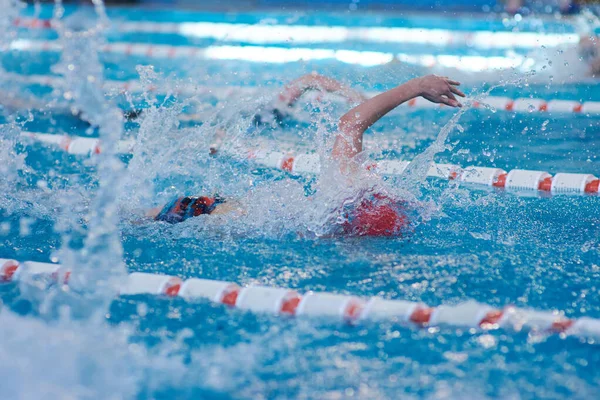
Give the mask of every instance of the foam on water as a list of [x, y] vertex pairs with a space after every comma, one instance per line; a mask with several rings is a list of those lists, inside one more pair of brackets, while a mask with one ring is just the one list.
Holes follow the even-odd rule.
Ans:
[[61, 249], [59, 256], [69, 269], [73, 270], [73, 288], [86, 291], [93, 302], [100, 301], [99, 311], [108, 306], [118, 289], [119, 283], [125, 273], [125, 268], [122, 262], [122, 248], [117, 228], [118, 218], [116, 200], [120, 185], [120, 179], [124, 167], [117, 157], [116, 146], [123, 133], [123, 118], [120, 110], [105, 99], [103, 87], [103, 67], [97, 55], [103, 39], [102, 33], [108, 24], [102, 2], [93, 1], [98, 21], [82, 19], [77, 13], [63, 20], [59, 19], [65, 14], [60, 3], [55, 6], [55, 19], [60, 41], [64, 50], [58, 63], [53, 66], [54, 72], [63, 75], [65, 82], [63, 97], [72, 102], [74, 108], [93, 126], [98, 127], [103, 146], [102, 152], [97, 159], [98, 189], [90, 205], [88, 231], [83, 250], [74, 253], [68, 246], [69, 232], [65, 232], [67, 245]]
[[[24, 155], [17, 155], [14, 150], [19, 134], [19, 129], [13, 122], [5, 125], [0, 125], [0, 174], [3, 178], [0, 182], [0, 197], [2, 205], [8, 207], [9, 201], [6, 201], [6, 194], [11, 192], [15, 186], [18, 180], [18, 171], [25, 168]], [[0, 7], [3, 11], [0, 17], [0, 29], [3, 33], [0, 38], [0, 51], [4, 51], [15, 31], [12, 21], [15, 17], [19, 15], [20, 8], [24, 6], [22, 2], [11, 0], [1, 0]], [[0, 85], [3, 85], [6, 80], [4, 68], [0, 64]]]
[[[38, 398], [128, 398], [137, 395], [142, 377], [140, 368], [131, 369], [132, 363], [148, 363], [150, 359], [141, 351], [132, 351], [127, 329], [110, 327], [106, 322], [104, 315], [125, 270], [121, 261], [122, 248], [116, 227], [117, 221], [115, 198], [122, 167], [116, 158], [114, 145], [122, 134], [122, 114], [106, 102], [102, 89], [103, 69], [97, 56], [102, 29], [80, 29], [76, 31], [58, 22], [60, 39], [65, 47], [62, 58], [54, 71], [63, 75], [66, 83], [63, 95], [93, 125], [98, 126], [105, 145], [103, 154], [97, 161], [99, 184], [91, 210], [84, 248], [80, 250], [71, 249], [72, 241], [82, 216], [80, 204], [82, 198], [68, 188], [49, 191], [46, 183], [30, 190], [21, 191], [2, 202], [2, 208], [10, 213], [15, 211], [10, 203], [22, 204], [26, 198], [45, 197], [45, 201], [33, 202], [33, 209], [26, 213], [53, 218], [55, 222], [54, 230], [62, 236], [63, 246], [58, 253], [63, 263], [72, 271], [74, 295], [63, 294], [61, 288], [41, 292], [33, 290], [35, 282], [22, 282], [20, 298], [32, 303], [45, 320], [19, 316], [7, 310], [0, 311], [0, 334], [2, 341], [0, 348], [0, 368], [7, 381], [2, 386], [2, 397], [19, 399]], [[0, 163], [3, 177], [0, 188], [3, 198], [19, 184], [19, 170], [24, 170], [25, 153], [17, 155], [14, 150], [20, 130], [16, 123], [2, 126]], [[5, 2], [0, 22], [3, 32], [10, 32], [12, 19], [18, 14], [14, 2]], [[30, 235], [24, 215], [21, 219], [20, 235]], [[49, 210], [43, 212], [44, 205], [55, 210], [62, 209], [62, 214], [57, 217]], [[55, 9], [56, 23], [63, 13], [60, 2]], [[95, 6], [101, 20], [105, 17], [102, 4]]]

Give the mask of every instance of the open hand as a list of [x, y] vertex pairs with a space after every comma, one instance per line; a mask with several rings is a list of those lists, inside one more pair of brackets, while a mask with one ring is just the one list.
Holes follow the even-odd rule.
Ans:
[[461, 84], [446, 77], [442, 77], [435, 75], [429, 75], [415, 79], [416, 81], [417, 89], [420, 96], [434, 103], [441, 103], [453, 107], [462, 107], [462, 104], [456, 99], [455, 95], [465, 98], [465, 94], [456, 87]]

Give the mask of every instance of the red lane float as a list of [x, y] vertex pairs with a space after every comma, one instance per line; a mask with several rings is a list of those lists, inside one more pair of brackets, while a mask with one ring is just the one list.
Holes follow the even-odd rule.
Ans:
[[[557, 173], [554, 177], [544, 171], [514, 169], [508, 172], [498, 168], [480, 167], [461, 167], [457, 165], [432, 163], [428, 171], [427, 177], [458, 181], [467, 184], [501, 188], [522, 193], [528, 192], [532, 193], [541, 192], [555, 195], [562, 194], [598, 194], [600, 187], [600, 179], [591, 174], [565, 173]], [[266, 167], [284, 170], [296, 174], [315, 174], [320, 172], [320, 159], [318, 154], [311, 153], [295, 155], [276, 151], [268, 151], [260, 150], [249, 150], [244, 154], [235, 154], [235, 156], [251, 160]], [[70, 137], [62, 135], [28, 132], [22, 132], [21, 136], [26, 139], [30, 139], [52, 145], [56, 145], [70, 154], [79, 155], [99, 154], [101, 150], [101, 144], [99, 140], [94, 138]], [[383, 175], [398, 176], [402, 174], [411, 162], [396, 160], [383, 160], [381, 161], [369, 161], [365, 168], [369, 170]], [[117, 152], [122, 153], [131, 153], [135, 145], [135, 140], [125, 140], [117, 142]]]
[[[588, 318], [570, 319], [565, 317], [563, 313], [520, 309], [511, 306], [499, 309], [473, 301], [469, 301], [455, 305], [441, 305], [433, 308], [421, 303], [399, 300], [390, 300], [374, 297], [368, 299], [339, 294], [307, 292], [303, 295], [292, 289], [257, 286], [242, 287], [230, 282], [192, 278], [185, 281], [177, 277], [157, 274], [135, 272], [128, 275], [120, 290], [119, 295], [136, 295], [147, 294], [174, 297], [178, 296], [190, 300], [200, 298], [253, 312], [297, 316], [319, 317], [354, 323], [369, 320], [393, 320], [403, 323], [421, 326], [452, 326], [464, 328], [476, 328], [485, 330], [503, 328], [510, 328], [518, 331], [524, 328], [544, 333], [560, 333], [588, 337], [600, 337], [600, 320]], [[43, 276], [55, 282], [61, 280], [61, 265], [35, 262], [20, 263], [14, 260], [0, 259], [0, 282], [27, 281], [30, 276]], [[63, 283], [68, 285], [68, 274], [63, 273]]]
[[15, 18], [12, 22], [13, 25], [21, 28], [36, 29], [52, 29], [52, 20], [47, 19], [31, 18]]
[[541, 171], [521, 170], [513, 170], [508, 173], [500, 173], [493, 182], [491, 186], [502, 188], [524, 191], [536, 191], [549, 192], [553, 194], [580, 194], [584, 193], [591, 194], [599, 193], [600, 180], [596, 176], [589, 174], [563, 173], [558, 173], [553, 177], [546, 172]]
[[[105, 90], [109, 92], [126, 93], [141, 93], [145, 90], [162, 94], [169, 93], [185, 96], [201, 95], [210, 97], [220, 101], [228, 99], [234, 96], [251, 96], [272, 95], [274, 87], [222, 86], [213, 86], [186, 84], [180, 84], [169, 87], [160, 88], [155, 85], [142, 85], [138, 80], [122, 81], [107, 80], [103, 83]], [[506, 97], [487, 96], [471, 102], [471, 107], [484, 110], [486, 105], [500, 111], [531, 113], [535, 112], [556, 114], [561, 113], [567, 114], [572, 113], [587, 115], [595, 115], [600, 114], [600, 102], [582, 102], [556, 99], [552, 100], [547, 100], [532, 98], [511, 99]], [[62, 87], [66, 84], [61, 77], [46, 75], [29, 75], [9, 74], [11, 80], [25, 84], [55, 87]], [[434, 104], [422, 98], [416, 98], [404, 103], [407, 108], [416, 109], [447, 108], [442, 104]], [[197, 121], [199, 117], [185, 113], [182, 117], [182, 121]], [[366, 92], [366, 96], [373, 97], [381, 92]], [[331, 99], [336, 99], [336, 95], [332, 95]]]
[[48, 278], [56, 282], [68, 283], [70, 272], [66, 271], [62, 271], [61, 266], [57, 264], [28, 261], [20, 263], [15, 260], [0, 259], [0, 282], [5, 282], [36, 279], [39, 277]]

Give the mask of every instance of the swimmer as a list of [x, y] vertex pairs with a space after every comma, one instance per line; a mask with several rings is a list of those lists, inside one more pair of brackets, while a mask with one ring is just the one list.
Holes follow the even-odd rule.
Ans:
[[573, 14], [579, 12], [579, 2], [574, 0], [552, 0], [554, 1], [544, 0], [537, 4], [528, 1], [522, 0], [507, 0], [505, 6], [505, 11], [510, 14], [525, 13], [531, 12], [525, 8], [526, 3], [533, 3], [529, 6], [535, 6], [538, 8], [541, 6], [546, 6], [557, 7], [561, 14]]
[[286, 119], [290, 117], [290, 110], [305, 93], [313, 91], [336, 94], [342, 97], [352, 104], [362, 102], [367, 99], [363, 94], [351, 88], [332, 78], [318, 74], [315, 72], [302, 76], [292, 81], [285, 86], [271, 104], [262, 109], [257, 111], [252, 120], [252, 127], [258, 127], [269, 124], [274, 125], [282, 125]]
[[[365, 101], [353, 108], [340, 118], [331, 156], [345, 176], [357, 173], [356, 156], [363, 151], [363, 134], [370, 127], [389, 112], [403, 103], [417, 97], [422, 97], [434, 103], [444, 104], [453, 107], [462, 107], [456, 96], [465, 96], [457, 87], [460, 83], [444, 77], [430, 75], [414, 79]], [[409, 222], [402, 203], [384, 194], [371, 191], [362, 196], [362, 200], [350, 207], [340, 205], [338, 210], [344, 221], [340, 223], [340, 234], [359, 236], [391, 236], [400, 235], [408, 226]], [[147, 215], [155, 220], [174, 224], [199, 215], [212, 215], [232, 213], [245, 214], [245, 209], [240, 202], [216, 196], [185, 196], [174, 199], [164, 206], [150, 210]], [[298, 92], [290, 92], [290, 99]]]
[[600, 38], [597, 36], [582, 36], [579, 41], [578, 52], [581, 58], [589, 65], [589, 70], [587, 74], [593, 77], [600, 77]]
[[[575, 43], [564, 43], [557, 46], [539, 47], [531, 50], [523, 60], [519, 67], [494, 71], [495, 77], [490, 75], [489, 80], [500, 78], [510, 80], [516, 71], [528, 75], [529, 81], [546, 82], [550, 80], [555, 83], [577, 82], [590, 77], [595, 78], [600, 78], [600, 41], [598, 37], [592, 34], [578, 36], [579, 40]], [[535, 70], [535, 76], [531, 73]]]
[[600, 38], [592, 34], [580, 36], [579, 41], [576, 45], [563, 45], [556, 48], [540, 49], [532, 52], [533, 58], [539, 60], [538, 66], [542, 68], [546, 65], [569, 65], [568, 69], [564, 68], [560, 68], [560, 72], [556, 69], [551, 70], [555, 77], [560, 76], [562, 72], [574, 77], [579, 78], [589, 77], [596, 78], [600, 78]]
[[[74, 108], [70, 108], [65, 105], [51, 105], [40, 100], [32, 96], [27, 96], [10, 91], [5, 92], [0, 92], [0, 112], [4, 111], [9, 114], [14, 114], [20, 111], [25, 111], [36, 110], [42, 112], [48, 112], [54, 115], [60, 114], [67, 116], [71, 116], [84, 123], [89, 124], [81, 111]], [[123, 113], [123, 118], [128, 121], [132, 121], [138, 118], [142, 111], [140, 110], [125, 110]]]

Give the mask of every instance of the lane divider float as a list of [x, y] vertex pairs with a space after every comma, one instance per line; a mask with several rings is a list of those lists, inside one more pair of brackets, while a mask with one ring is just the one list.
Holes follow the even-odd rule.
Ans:
[[[235, 96], [255, 96], [268, 95], [273, 96], [275, 91], [281, 87], [216, 86], [185, 84], [178, 84], [171, 87], [162, 88], [156, 85], [143, 85], [137, 80], [122, 81], [106, 80], [104, 84], [105, 91], [121, 93], [141, 93], [145, 90], [162, 94], [171, 93], [186, 96], [205, 96], [220, 101], [229, 99]], [[534, 98], [512, 98], [500, 96], [486, 96], [472, 102], [470, 106], [476, 109], [484, 109], [489, 108], [499, 111], [527, 113], [572, 113], [591, 116], [600, 114], [600, 102], [591, 101], [583, 102], [559, 99], [549, 100]], [[64, 86], [64, 79], [56, 76], [46, 75], [29, 75], [9, 74], [11, 81], [25, 84], [46, 86], [59, 88]], [[412, 109], [424, 109], [447, 108], [445, 105], [432, 103], [418, 96], [402, 105]], [[367, 97], [373, 97], [382, 92], [366, 92]], [[187, 120], [193, 121], [198, 120], [192, 115], [188, 115]], [[331, 96], [332, 100], [337, 96]]]
[[[504, 56], [462, 55], [450, 54], [418, 54], [360, 50], [299, 47], [287, 47], [244, 45], [212, 45], [204, 47], [179, 45], [151, 44], [132, 42], [109, 42], [99, 47], [97, 51], [109, 54], [116, 54], [127, 57], [142, 57], [171, 59], [178, 58], [205, 60], [233, 60], [249, 62], [282, 64], [300, 62], [333, 60], [343, 63], [370, 67], [397, 62], [429, 68], [435, 67], [450, 68], [462, 71], [477, 72], [497, 72], [508, 71], [512, 73], [519, 71], [523, 73], [530, 72], [536, 63], [535, 59], [527, 56], [512, 54]], [[59, 52], [63, 50], [59, 41], [18, 39], [11, 42], [8, 48], [13, 51], [32, 52]]]
[[[274, 24], [270, 25], [215, 22], [175, 22], [127, 21], [113, 23], [113, 29], [120, 33], [141, 33], [174, 34], [187, 37], [214, 39], [221, 41], [253, 43], [255, 44], [276, 43], [336, 43], [352, 41], [383, 43], [406, 43], [442, 46], [455, 45], [487, 49], [493, 48], [500, 49], [552, 47], [569, 44], [577, 44], [580, 36], [575, 33], [500, 32], [484, 30], [472, 31], [460, 31], [456, 30], [400, 27], [356, 27], [334, 26], [284, 25]], [[31, 18], [16, 18], [12, 22], [16, 27], [34, 29], [53, 29], [52, 20]]]
[[[310, 291], [302, 294], [293, 289], [258, 286], [241, 287], [231, 282], [193, 278], [185, 280], [174, 276], [135, 272], [128, 275], [119, 292], [120, 296], [139, 295], [156, 295], [168, 297], [181, 297], [187, 300], [203, 299], [252, 312], [280, 315], [317, 317], [352, 323], [389, 320], [421, 327], [442, 326], [488, 330], [501, 328], [519, 331], [525, 329], [547, 334], [554, 333], [595, 338], [600, 336], [600, 320], [585, 317], [576, 319], [566, 318], [562, 312], [521, 309], [510, 306], [500, 309], [473, 301], [469, 301], [455, 305], [442, 305], [433, 307], [417, 302], [384, 299], [379, 297], [365, 298], [354, 296]], [[15, 260], [0, 259], [0, 282], [29, 282], [36, 279], [45, 279], [51, 283], [68, 284], [70, 275], [68, 271], [64, 271], [60, 264], [43, 263], [30, 261], [21, 263]]]
[[[428, 177], [461, 182], [461, 183], [505, 189], [521, 193], [543, 193], [556, 195], [563, 194], [598, 194], [600, 190], [600, 179], [594, 175], [582, 173], [558, 173], [553, 176], [545, 171], [514, 169], [508, 172], [500, 168], [471, 166], [463, 167], [454, 164], [432, 163], [428, 171]], [[242, 154], [235, 154], [235, 156], [247, 159], [269, 168], [279, 169], [295, 174], [318, 174], [320, 170], [320, 156], [315, 153], [296, 154], [258, 149], [251, 149]], [[75, 155], [101, 154], [101, 142], [98, 138], [71, 137], [64, 135], [30, 132], [21, 132], [22, 138], [41, 142], [47, 144], [57, 146], [68, 153]], [[406, 169], [411, 162], [399, 160], [383, 160], [381, 161], [370, 161], [364, 165], [369, 170], [386, 176], [400, 176]], [[135, 146], [135, 139], [118, 141], [117, 148], [118, 153], [132, 153]]]

